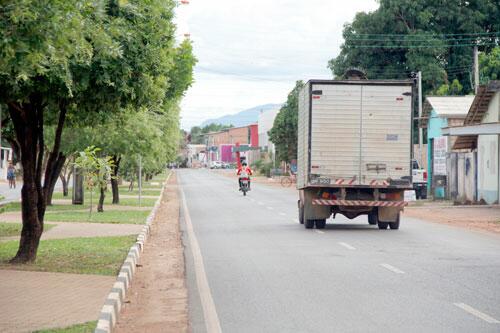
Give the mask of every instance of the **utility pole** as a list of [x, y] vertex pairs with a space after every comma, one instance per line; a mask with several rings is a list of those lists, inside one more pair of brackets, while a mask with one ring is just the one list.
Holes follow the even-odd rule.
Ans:
[[418, 73], [418, 97], [419, 95], [418, 104], [418, 116], [419, 122], [418, 120], [419, 136], [419, 143], [420, 159], [419, 164], [421, 168], [423, 164], [424, 155], [423, 150], [423, 129], [420, 125], [421, 120], [422, 116], [422, 73], [420, 70]]
[[474, 60], [474, 86], [475, 94], [477, 94], [479, 85], [479, 73], [478, 54], [478, 49], [477, 45], [475, 46], [474, 47], [474, 52], [473, 56]]

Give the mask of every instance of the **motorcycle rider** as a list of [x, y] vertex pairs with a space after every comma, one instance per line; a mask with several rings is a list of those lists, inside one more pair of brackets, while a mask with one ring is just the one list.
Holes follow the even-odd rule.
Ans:
[[[248, 184], [248, 188], [250, 191], [250, 178], [249, 176], [253, 174], [252, 171], [245, 161], [244, 160], [241, 164], [241, 166], [239, 166], [237, 171], [237, 175], [240, 176], [242, 172], [246, 173], [247, 174], [249, 179]], [[238, 178], [239, 183], [240, 191], [241, 189], [241, 177]]]

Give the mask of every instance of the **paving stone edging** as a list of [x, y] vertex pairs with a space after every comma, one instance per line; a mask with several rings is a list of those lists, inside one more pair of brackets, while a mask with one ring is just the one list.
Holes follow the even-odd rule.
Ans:
[[151, 212], [148, 216], [145, 224], [134, 245], [132, 245], [124, 262], [121, 267], [115, 283], [114, 283], [110, 292], [108, 295], [100, 312], [97, 325], [94, 333], [111, 333], [116, 323], [120, 312], [137, 267], [138, 261], [151, 230], [151, 225], [156, 214], [159, 206], [163, 197], [166, 186], [173, 172], [172, 170], [165, 181], [160, 194]]

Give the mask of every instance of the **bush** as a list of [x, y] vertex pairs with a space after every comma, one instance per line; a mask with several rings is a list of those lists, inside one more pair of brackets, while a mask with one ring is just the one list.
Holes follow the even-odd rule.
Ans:
[[258, 174], [268, 176], [266, 177], [271, 177], [271, 170], [273, 166], [273, 162], [266, 162], [263, 160], [257, 160], [259, 161], [255, 161], [252, 165], [252, 167]]

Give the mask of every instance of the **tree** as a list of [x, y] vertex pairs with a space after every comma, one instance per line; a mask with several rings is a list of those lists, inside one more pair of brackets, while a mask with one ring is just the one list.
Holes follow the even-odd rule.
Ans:
[[98, 154], [101, 150], [95, 146], [90, 146], [83, 151], [78, 153], [75, 159], [74, 165], [81, 170], [84, 177], [86, 186], [90, 191], [89, 220], [91, 219], [93, 204], [92, 198], [93, 198], [94, 189], [97, 187], [100, 192], [100, 196], [97, 209], [98, 212], [104, 212], [103, 207], [108, 180], [112, 177], [113, 162], [110, 156], [99, 157]]
[[286, 103], [282, 106], [275, 119], [272, 128], [269, 132], [269, 139], [276, 145], [276, 155], [279, 160], [289, 162], [293, 159], [297, 159], [297, 139], [298, 117], [298, 97], [300, 90], [304, 87], [304, 83], [301, 81], [297, 81], [295, 87], [289, 94]]
[[[23, 169], [22, 209], [23, 226], [19, 248], [12, 262], [24, 263], [35, 260], [41, 234], [47, 199], [53, 188], [66, 157], [61, 151], [61, 138], [66, 124], [74, 127], [92, 126], [126, 110], [136, 112], [144, 107], [153, 112], [170, 109], [175, 102], [165, 100], [180, 93], [170, 76], [180, 55], [174, 49], [173, 0], [129, 1], [124, 5], [114, 0], [106, 4], [89, 0], [69, 1], [59, 0], [28, 0], [15, 2], [3, 8], [0, 18], [0, 29], [2, 33], [0, 40], [0, 102], [7, 105], [19, 147]], [[46, 163], [43, 187], [42, 185], [43, 159], [45, 152], [44, 132], [48, 124], [55, 126], [53, 143]], [[189, 47], [183, 45], [183, 52], [190, 52]]]
[[216, 132], [225, 130], [234, 127], [233, 125], [225, 125], [213, 123], [210, 124], [203, 127], [195, 126], [191, 128], [190, 135], [190, 143], [195, 144], [204, 144], [204, 136], [209, 133], [212, 132]]
[[479, 60], [480, 82], [485, 85], [489, 80], [500, 80], [500, 47], [496, 47], [489, 53], [481, 53], [479, 56]]
[[450, 86], [450, 84], [445, 84], [441, 86], [436, 90], [435, 95], [439, 96], [458, 95], [463, 95], [463, 87], [457, 79], [454, 79]]
[[423, 87], [424, 93], [436, 90], [441, 86], [456, 79], [463, 87], [462, 94], [472, 91], [471, 80], [473, 44], [478, 44], [481, 50], [488, 51], [497, 43], [500, 30], [500, 6], [497, 1], [490, 0], [482, 1], [443, 1], [439, 2], [428, 0], [380, 0], [378, 9], [369, 13], [358, 13], [352, 22], [345, 25], [343, 33], [345, 41], [338, 56], [328, 63], [335, 77], [341, 77], [349, 67], [359, 67], [365, 70], [369, 79], [399, 79], [408, 78], [411, 72], [421, 70], [423, 77]]

